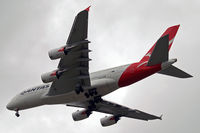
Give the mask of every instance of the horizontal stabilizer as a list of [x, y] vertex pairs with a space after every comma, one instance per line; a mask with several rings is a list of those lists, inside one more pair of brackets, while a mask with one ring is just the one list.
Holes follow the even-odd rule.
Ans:
[[169, 35], [167, 35], [162, 37], [157, 41], [157, 42], [152, 52], [148, 62], [147, 66], [151, 66], [154, 65], [159, 64], [168, 60], [168, 55], [169, 39]]
[[162, 70], [157, 73], [162, 74], [175, 77], [182, 78], [189, 78], [194, 76], [191, 76], [191, 75], [187, 73], [172, 65], [168, 68], [163, 70]]

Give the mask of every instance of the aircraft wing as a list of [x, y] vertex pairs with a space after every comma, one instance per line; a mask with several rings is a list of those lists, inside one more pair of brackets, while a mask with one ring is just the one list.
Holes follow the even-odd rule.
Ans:
[[[161, 121], [162, 117], [161, 115], [160, 117], [153, 115], [149, 114], [136, 109], [131, 109], [127, 107], [111, 102], [110, 101], [102, 100], [101, 102], [97, 103], [96, 104], [96, 108], [91, 111], [95, 111], [109, 114], [116, 116], [132, 118], [141, 120], [145, 120], [147, 121], [149, 120], [160, 119]], [[67, 106], [77, 107], [84, 108], [86, 108], [87, 109], [89, 105], [89, 102], [85, 101], [86, 102], [82, 102], [68, 103]]]
[[[89, 6], [88, 8], [78, 13], [78, 14], [75, 18], [73, 25], [66, 43], [66, 47], [70, 49], [65, 56], [61, 58], [59, 63], [58, 68], [62, 74], [59, 78], [59, 79], [53, 82], [50, 90], [48, 94], [49, 95], [57, 95], [69, 92], [74, 90], [78, 86], [90, 86], [89, 65], [89, 54], [90, 50], [88, 48], [88, 43], [91, 43], [87, 40], [88, 22], [88, 16]], [[65, 50], [61, 48], [60, 50]]]

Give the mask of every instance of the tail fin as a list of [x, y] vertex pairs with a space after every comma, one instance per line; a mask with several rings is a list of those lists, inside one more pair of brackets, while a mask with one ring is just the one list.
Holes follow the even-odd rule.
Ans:
[[158, 72], [158, 73], [170, 76], [181, 78], [188, 78], [192, 77], [191, 75], [179, 69], [172, 65], [174, 63], [178, 60], [177, 59], [173, 59], [169, 60], [168, 57], [168, 53], [171, 47], [176, 34], [179, 27], [179, 25], [174, 26], [170, 27], [162, 34], [162, 35], [160, 38], [152, 47], [147, 53], [141, 60], [141, 62], [147, 62], [147, 66], [152, 66], [157, 64], [161, 64], [161, 71]]
[[[150, 57], [152, 56], [152, 52], [153, 52], [156, 45], [157, 44], [161, 44], [166, 43], [167, 40], [168, 42], [167, 41], [168, 46], [168, 50], [170, 50], [171, 47], [174, 40], [176, 34], [178, 30], [180, 25], [177, 25], [170, 27], [164, 32], [160, 38], [151, 48], [146, 54], [140, 61], [141, 62], [149, 61]], [[157, 47], [159, 47], [158, 45]], [[153, 62], [152, 64], [154, 64]], [[167, 39], [168, 37], [168, 40]]]
[[169, 35], [167, 35], [165, 36], [160, 38], [157, 42], [154, 48], [148, 61], [147, 66], [152, 66], [157, 64], [161, 64], [163, 62], [168, 61], [168, 55]]

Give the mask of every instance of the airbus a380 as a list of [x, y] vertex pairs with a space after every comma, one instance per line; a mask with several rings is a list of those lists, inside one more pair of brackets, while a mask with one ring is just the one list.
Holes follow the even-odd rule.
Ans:
[[15, 111], [15, 115], [19, 118], [19, 111], [22, 110], [44, 105], [59, 104], [63, 104], [68, 106], [84, 108], [71, 114], [74, 121], [82, 120], [88, 118], [92, 113], [94, 111], [110, 114], [110, 116], [103, 117], [100, 121], [102, 126], [109, 126], [115, 124], [122, 117], [127, 117], [142, 120], [147, 120], [162, 119], [162, 116], [157, 116], [146, 113], [136, 109], [132, 109], [103, 99], [102, 97], [118, 89], [132, 84], [156, 73], [182, 78], [188, 78], [192, 76], [172, 65], [178, 60], [176, 59], [168, 59], [168, 53], [171, 47], [178, 29], [180, 25], [169, 27], [139, 62], [134, 63], [91, 73], [89, 73], [89, 53], [90, 51], [87, 45], [91, 42], [87, 40], [88, 24], [88, 17], [89, 7], [79, 13], [75, 18], [72, 28], [65, 46], [48, 51], [50, 59], [54, 60], [57, 59], [61, 59], [56, 70], [41, 75], [41, 79], [45, 83], [23, 91], [14, 97], [7, 105], [7, 109]]

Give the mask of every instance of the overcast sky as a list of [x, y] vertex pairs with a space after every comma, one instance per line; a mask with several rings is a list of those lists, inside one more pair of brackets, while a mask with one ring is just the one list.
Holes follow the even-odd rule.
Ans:
[[[167, 133], [171, 132], [178, 133], [199, 133], [200, 106], [199, 67], [200, 32], [199, 28], [200, 20], [200, 0], [194, 0], [117, 0], [16, 0], [0, 0], [0, 53], [1, 63], [0, 67], [1, 77], [0, 81], [1, 85], [0, 102], [0, 132], [5, 133], [34, 133], [38, 132], [59, 133], [78, 133], [82, 132], [86, 133], [91, 132], [99, 133], [106, 132], [112, 132], [119, 133], [123, 132], [146, 133]], [[105, 128], [101, 127], [99, 119], [105, 116], [105, 114], [99, 113], [93, 113], [88, 119], [78, 122], [73, 122], [71, 114], [78, 109], [67, 107], [62, 105], [44, 106], [26, 110], [20, 112], [21, 116], [17, 119], [14, 115], [14, 112], [7, 110], [5, 106], [16, 94], [29, 87], [37, 85], [42, 83], [40, 77], [42, 73], [54, 70], [57, 66], [58, 61], [51, 61], [48, 56], [48, 50], [59, 47], [65, 44], [75, 16], [80, 11], [91, 5], [92, 5], [89, 15], [89, 28], [88, 39], [91, 41], [90, 48], [93, 52], [89, 54], [92, 59], [90, 63], [90, 72], [139, 61], [139, 60], [156, 41], [165, 30], [170, 26], [180, 24], [180, 27], [170, 52], [170, 58], [178, 58], [178, 62], [174, 65], [193, 75], [195, 78], [187, 79], [180, 79], [156, 74], [150, 77], [130, 86], [122, 88], [106, 96], [105, 99], [110, 100], [134, 108], [157, 115], [163, 114], [163, 120], [143, 121], [127, 118], [123, 118], [115, 125]]]

